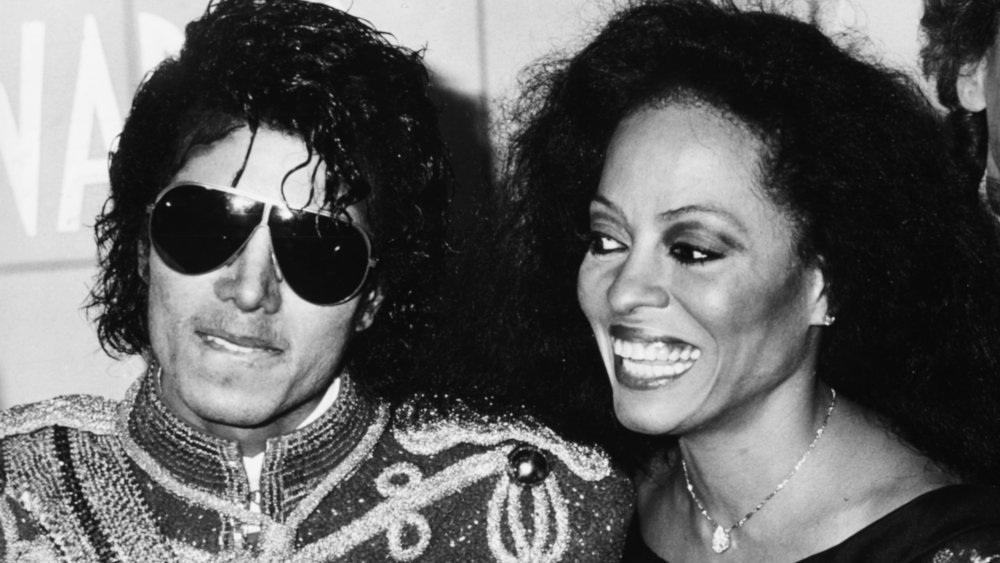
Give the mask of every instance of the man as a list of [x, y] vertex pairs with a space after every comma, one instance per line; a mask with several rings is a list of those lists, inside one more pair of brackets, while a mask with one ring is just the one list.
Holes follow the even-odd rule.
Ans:
[[1000, 214], [1000, 47], [997, 42], [997, 33], [1000, 28], [1000, 4], [994, 0], [925, 0], [921, 26], [926, 38], [921, 52], [924, 73], [935, 79], [939, 102], [949, 111], [948, 120], [954, 135], [953, 156], [968, 174], [980, 179], [980, 197], [985, 200], [994, 214]]
[[150, 365], [121, 404], [80, 395], [12, 409], [0, 416], [0, 550], [6, 560], [63, 561], [606, 561], [616, 559], [630, 510], [630, 486], [596, 450], [566, 443], [529, 419], [484, 417], [458, 403], [401, 398], [420, 387], [420, 375], [409, 370], [417, 338], [429, 331], [427, 286], [442, 252], [443, 208], [450, 174], [428, 95], [428, 76], [417, 54], [392, 45], [368, 25], [331, 7], [299, 0], [220, 0], [188, 27], [181, 55], [162, 63], [140, 87], [110, 163], [111, 195], [97, 226], [102, 270], [92, 296], [101, 342], [114, 354], [141, 354]]

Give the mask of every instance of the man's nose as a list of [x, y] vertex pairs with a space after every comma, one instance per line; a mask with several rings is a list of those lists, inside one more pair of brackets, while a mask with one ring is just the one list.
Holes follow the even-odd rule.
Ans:
[[264, 226], [257, 228], [235, 259], [223, 269], [222, 276], [215, 281], [214, 289], [218, 298], [224, 301], [232, 301], [241, 311], [250, 312], [262, 309], [267, 313], [275, 313], [281, 308], [280, 278], [274, 262], [269, 229]]

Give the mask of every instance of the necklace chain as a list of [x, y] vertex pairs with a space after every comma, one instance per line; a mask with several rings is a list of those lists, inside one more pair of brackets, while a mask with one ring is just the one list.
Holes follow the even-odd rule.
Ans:
[[722, 553], [730, 547], [730, 536], [733, 531], [740, 528], [768, 502], [784, 488], [801, 467], [814, 449], [827, 426], [836, 405], [837, 398], [835, 390], [831, 388], [832, 397], [821, 425], [817, 430], [813, 439], [805, 451], [785, 478], [762, 500], [751, 510], [735, 523], [727, 528], [718, 523], [709, 513], [694, 491], [685, 460], [681, 457], [681, 466], [688, 493], [706, 520], [715, 528], [713, 536], [712, 548], [715, 553]]

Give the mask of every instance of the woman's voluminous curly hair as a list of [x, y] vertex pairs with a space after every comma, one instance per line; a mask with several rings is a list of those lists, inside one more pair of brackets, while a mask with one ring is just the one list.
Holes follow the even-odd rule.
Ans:
[[392, 44], [369, 24], [324, 4], [300, 0], [222, 0], [211, 4], [203, 17], [189, 24], [181, 54], [160, 64], [141, 84], [110, 161], [111, 194], [96, 225], [101, 270], [90, 298], [103, 348], [113, 355], [151, 354], [147, 323], [148, 289], [142, 269], [143, 253], [148, 252], [147, 207], [183, 165], [192, 148], [221, 140], [238, 127], [266, 127], [297, 137], [327, 165], [324, 203], [336, 213], [355, 202], [366, 201], [378, 263], [376, 278], [385, 298], [372, 327], [356, 336], [348, 353], [348, 365], [358, 367], [355, 377], [377, 391], [393, 392], [395, 375], [403, 376], [414, 339], [425, 333], [429, 301], [424, 290], [433, 278], [443, 251], [443, 212], [452, 178], [437, 123], [437, 112], [429, 98], [429, 78], [419, 53]]
[[975, 64], [983, 59], [995, 43], [1000, 25], [1000, 3], [995, 0], [924, 0], [924, 13], [921, 19], [921, 28], [924, 34], [921, 52], [923, 70], [926, 76], [935, 78], [938, 101], [949, 110], [948, 122], [955, 144], [952, 154], [968, 167], [970, 174], [982, 175], [986, 161], [988, 134], [985, 112], [972, 113], [962, 108], [955, 83], [966, 65]]
[[[504, 203], [497, 223], [476, 251], [483, 256], [464, 282], [476, 290], [462, 325], [472, 361], [495, 370], [498, 377], [519, 381], [536, 408], [567, 433], [589, 431], [600, 438], [599, 422], [610, 425], [610, 392], [592, 334], [576, 300], [576, 274], [586, 248], [589, 204], [597, 189], [608, 144], [619, 122], [643, 108], [695, 103], [745, 125], [764, 145], [761, 190], [793, 220], [799, 257], [823, 269], [837, 323], [822, 330], [817, 376], [843, 394], [879, 414], [899, 437], [969, 480], [997, 482], [1000, 471], [1000, 363], [1000, 248], [995, 225], [974, 194], [955, 190], [955, 173], [945, 155], [946, 145], [941, 119], [909, 78], [855, 57], [808, 24], [787, 17], [755, 11], [744, 12], [727, 2], [677, 0], [640, 2], [619, 12], [585, 48], [565, 60], [550, 60], [535, 67], [514, 117], [517, 127], [506, 163]], [[634, 443], [615, 438], [608, 443], [614, 451]]]

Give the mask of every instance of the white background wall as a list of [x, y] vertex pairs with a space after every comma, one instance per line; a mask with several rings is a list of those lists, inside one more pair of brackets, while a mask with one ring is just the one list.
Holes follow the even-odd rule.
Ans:
[[[135, 358], [118, 363], [105, 356], [81, 307], [96, 271], [91, 226], [107, 191], [106, 156], [141, 74], [180, 44], [182, 24], [202, 13], [205, 0], [3, 0], [0, 4], [0, 408], [66, 393], [94, 393], [118, 398], [143, 365]], [[371, 21], [376, 27], [391, 32], [403, 46], [426, 49], [426, 59], [439, 84], [447, 90], [444, 112], [460, 179], [468, 188], [458, 201], [465, 206], [488, 174], [489, 151], [483, 124], [496, 119], [498, 102], [516, 92], [518, 71], [544, 53], [581, 46], [615, 5], [614, 0], [329, 0], [332, 4]], [[860, 29], [872, 39], [867, 49], [888, 64], [916, 72], [920, 0], [787, 0], [786, 9], [797, 14], [818, 13], [821, 25], [833, 34], [848, 28]], [[466, 144], [460, 138], [479, 134], [481, 143]]]

